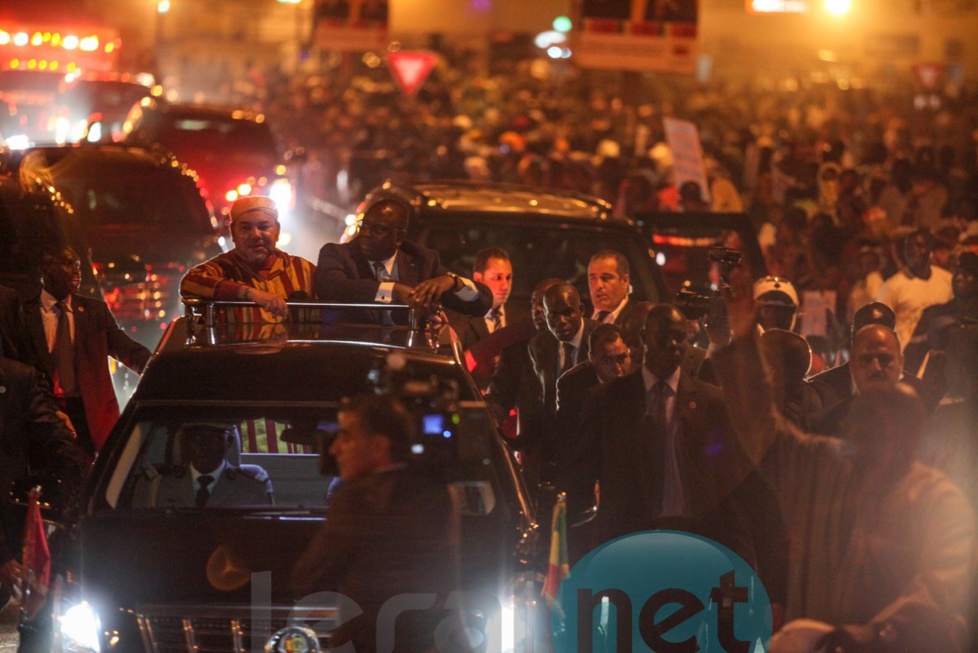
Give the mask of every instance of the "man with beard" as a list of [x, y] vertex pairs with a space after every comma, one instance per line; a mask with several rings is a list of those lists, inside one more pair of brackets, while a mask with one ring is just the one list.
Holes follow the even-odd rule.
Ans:
[[315, 295], [313, 287], [316, 269], [312, 263], [298, 256], [292, 256], [276, 248], [281, 229], [276, 206], [269, 197], [248, 196], [237, 199], [232, 205], [229, 214], [231, 235], [235, 248], [191, 269], [181, 281], [181, 296], [188, 297], [229, 301], [252, 301], [259, 307], [252, 312], [237, 311], [233, 314], [242, 321], [271, 322], [283, 320], [287, 314], [286, 300], [290, 298], [310, 299]]
[[[364, 210], [356, 238], [346, 243], [327, 243], [320, 251], [315, 282], [316, 293], [320, 299], [332, 302], [394, 304], [406, 305], [431, 313], [442, 307], [472, 316], [484, 316], [493, 305], [492, 293], [486, 286], [452, 273], [441, 264], [438, 252], [421, 246], [406, 239], [411, 208], [396, 198], [380, 197]], [[402, 319], [391, 315], [389, 311], [371, 311], [356, 321], [391, 324]]]
[[107, 363], [109, 355], [137, 373], [141, 373], [151, 354], [146, 348], [133, 340], [120, 328], [103, 301], [76, 295], [81, 279], [81, 261], [69, 246], [42, 253], [41, 262], [42, 293], [23, 305], [23, 318], [30, 344], [30, 357], [49, 379], [58, 405], [70, 418], [78, 434], [78, 445], [91, 455], [100, 449], [119, 416], [119, 409]]

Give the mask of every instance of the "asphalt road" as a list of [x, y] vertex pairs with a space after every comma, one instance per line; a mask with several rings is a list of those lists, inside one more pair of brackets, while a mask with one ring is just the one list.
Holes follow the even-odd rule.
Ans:
[[0, 613], [0, 653], [15, 653], [18, 645], [19, 637], [17, 631], [17, 625], [20, 608], [18, 604], [11, 602]]

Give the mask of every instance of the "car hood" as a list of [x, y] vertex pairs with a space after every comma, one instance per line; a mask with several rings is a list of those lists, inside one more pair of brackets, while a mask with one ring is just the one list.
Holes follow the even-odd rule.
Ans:
[[[218, 236], [215, 232], [187, 233], [149, 225], [113, 225], [105, 226], [93, 225], [86, 228], [90, 241], [97, 244], [97, 248], [93, 248], [93, 258], [95, 262], [105, 264], [130, 259], [135, 248], [140, 252], [139, 258], [141, 262], [155, 266], [173, 264], [180, 266], [193, 266], [221, 253], [217, 240]], [[138, 242], [138, 248], [133, 244]]]
[[87, 598], [101, 604], [133, 609], [141, 605], [188, 602], [212, 603], [249, 602], [256, 590], [264, 595], [257, 597], [276, 603], [290, 603], [295, 600], [288, 580], [291, 568], [323, 523], [322, 516], [307, 511], [244, 513], [239, 510], [189, 509], [104, 512], [83, 519], [79, 525], [74, 560]]

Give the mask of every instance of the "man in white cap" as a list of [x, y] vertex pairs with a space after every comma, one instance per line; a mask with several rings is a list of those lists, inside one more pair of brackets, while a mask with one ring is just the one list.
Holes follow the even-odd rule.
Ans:
[[290, 255], [276, 248], [281, 228], [276, 207], [271, 198], [260, 196], [247, 196], [238, 199], [232, 204], [229, 215], [231, 236], [235, 246], [231, 251], [217, 256], [191, 269], [181, 281], [181, 296], [230, 301], [236, 300], [253, 302], [261, 308], [261, 321], [274, 321], [285, 317], [287, 310], [286, 300], [295, 297], [310, 299], [314, 297], [315, 264], [300, 257]]
[[753, 288], [753, 296], [758, 305], [757, 322], [762, 331], [774, 328], [790, 331], [795, 327], [799, 302], [797, 292], [789, 280], [774, 276], [767, 276], [755, 281]]

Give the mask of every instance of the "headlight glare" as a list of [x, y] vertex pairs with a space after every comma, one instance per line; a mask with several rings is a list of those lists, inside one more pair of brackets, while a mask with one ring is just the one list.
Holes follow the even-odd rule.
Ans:
[[60, 630], [65, 652], [86, 653], [100, 653], [100, 640], [99, 636], [101, 628], [97, 614], [90, 604], [85, 601], [70, 607], [60, 619]]

